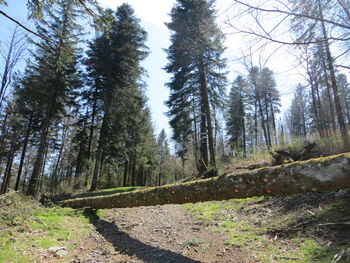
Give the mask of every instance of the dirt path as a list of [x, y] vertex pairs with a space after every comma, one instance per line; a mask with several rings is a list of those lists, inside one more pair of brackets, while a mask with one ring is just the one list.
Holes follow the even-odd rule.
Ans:
[[[171, 262], [221, 262], [219, 263], [230, 262], [239, 263], [248, 262], [240, 249], [226, 246], [224, 242], [225, 239], [223, 235], [210, 231], [208, 227], [191, 216], [182, 206], [170, 205], [166, 206], [147, 207], [124, 209], [113, 209], [105, 211], [105, 216], [101, 219], [94, 221], [95, 230], [89, 233], [86, 239], [81, 241], [81, 246], [76, 250], [69, 253], [70, 262], [81, 263], [124, 262], [146, 262], [153, 263], [160, 262], [164, 263]], [[67, 262], [68, 256], [63, 260], [58, 262]]]

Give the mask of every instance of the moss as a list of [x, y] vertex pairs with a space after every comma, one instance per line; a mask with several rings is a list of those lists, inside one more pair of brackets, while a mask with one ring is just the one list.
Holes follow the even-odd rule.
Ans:
[[[324, 190], [337, 190], [341, 188], [347, 187], [350, 183], [347, 177], [347, 173], [350, 169], [350, 153], [320, 158], [313, 160], [305, 161], [267, 168], [262, 168], [255, 170], [238, 174], [226, 175], [175, 185], [168, 185], [137, 190], [125, 193], [118, 193], [105, 196], [99, 196], [75, 199], [63, 201], [62, 204], [74, 207], [82, 207], [105, 208], [143, 206], [169, 204], [169, 203], [180, 204], [191, 202], [195, 202], [217, 200], [223, 200], [233, 198], [242, 198], [254, 196], [285, 194], [291, 194]], [[323, 165], [328, 167], [321, 173], [319, 167]], [[343, 166], [341, 161], [347, 161], [347, 166]], [[329, 169], [333, 169], [334, 175], [329, 173]], [[330, 163], [335, 166], [328, 166]]]

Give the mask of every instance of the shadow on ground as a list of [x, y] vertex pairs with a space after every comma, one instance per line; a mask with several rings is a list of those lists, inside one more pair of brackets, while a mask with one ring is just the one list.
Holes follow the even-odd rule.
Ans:
[[154, 247], [150, 245], [143, 243], [138, 240], [133, 238], [126, 233], [119, 230], [117, 225], [99, 218], [99, 217], [94, 209], [85, 209], [83, 213], [96, 228], [97, 231], [108, 241], [112, 243], [117, 251], [121, 251], [121, 253], [130, 256], [135, 256], [139, 259], [145, 262], [150, 263], [155, 263], [159, 262], [166, 263], [174, 262], [191, 263], [196, 263], [200, 262], [187, 257], [169, 250], [163, 249], [158, 247]]

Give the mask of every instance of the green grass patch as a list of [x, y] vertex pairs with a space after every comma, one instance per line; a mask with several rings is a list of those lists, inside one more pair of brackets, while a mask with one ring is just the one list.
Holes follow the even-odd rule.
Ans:
[[[4, 221], [1, 221], [0, 238], [0, 261], [5, 263], [10, 262], [36, 262], [41, 250], [45, 250], [52, 246], [61, 246], [69, 248], [74, 248], [74, 244], [80, 239], [93, 227], [90, 223], [90, 219], [86, 215], [85, 210], [81, 209], [76, 209], [56, 207], [50, 208], [44, 208], [32, 199], [16, 194], [8, 197], [6, 202], [2, 196], [0, 204], [6, 203], [6, 206], [1, 207], [0, 214], [0, 218], [5, 219]], [[96, 216], [103, 217], [103, 211], [99, 210], [94, 210]]]
[[[298, 195], [290, 196], [249, 198], [216, 202], [208, 202], [184, 205], [195, 217], [209, 224], [211, 230], [226, 234], [226, 244], [245, 249], [252, 262], [270, 263], [277, 262], [287, 263], [291, 262], [302, 263], [308, 262], [313, 263], [321, 263], [332, 262], [333, 256], [350, 245], [349, 238], [341, 239], [341, 231], [324, 228], [324, 234], [317, 233], [318, 224], [329, 222], [336, 222], [349, 217], [350, 210], [348, 197], [331, 196], [335, 193], [313, 193], [306, 195]], [[339, 238], [334, 240], [334, 236]], [[329, 238], [333, 238], [331, 243]]]

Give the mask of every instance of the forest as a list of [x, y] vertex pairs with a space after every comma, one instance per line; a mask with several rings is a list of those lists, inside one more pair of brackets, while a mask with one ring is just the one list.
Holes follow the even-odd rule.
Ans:
[[[349, 5], [347, 1], [298, 0], [285, 1], [281, 7], [254, 6], [242, 1], [232, 1], [232, 8], [251, 14], [256, 24], [247, 29], [239, 28], [231, 18], [226, 21], [233, 31], [255, 36], [273, 43], [292, 46], [297, 53], [304, 81], [296, 86], [289, 111], [281, 112], [281, 96], [275, 74], [265, 63], [255, 63], [246, 56], [244, 64], [247, 74], [236, 75], [232, 83], [228, 80], [229, 71], [224, 43], [225, 35], [217, 24], [218, 15], [215, 9], [215, 1], [195, 0], [178, 0], [170, 12], [171, 22], [165, 24], [171, 34], [169, 47], [165, 49], [168, 60], [167, 65], [158, 65], [172, 76], [166, 85], [171, 93], [166, 103], [172, 133], [167, 135], [163, 128], [159, 134], [155, 134], [146, 94], [147, 84], [142, 77], [148, 72], [141, 64], [151, 51], [146, 45], [147, 35], [130, 4], [122, 4], [116, 10], [104, 9], [95, 0], [43, 1], [28, 0], [28, 17], [36, 27], [30, 30], [1, 10], [1, 15], [15, 21], [11, 40], [2, 43], [2, 65], [0, 99], [0, 172], [1, 194], [11, 189], [35, 196], [127, 186], [156, 186], [174, 182], [190, 177], [216, 176], [231, 160], [248, 160], [266, 158], [269, 152], [285, 147], [300, 147], [307, 141], [317, 142], [318, 156], [347, 152], [350, 148], [348, 128], [350, 121], [350, 87], [347, 80], [348, 64], [341, 64], [339, 58], [348, 56]], [[263, 15], [284, 17], [272, 30], [263, 27]], [[293, 38], [292, 42], [278, 39], [274, 31], [288, 19], [288, 24], [283, 26]], [[28, 57], [22, 70], [15, 68], [26, 52]], [[94, 31], [94, 37], [90, 40], [83, 39], [87, 28]], [[90, 22], [84, 27], [80, 22], [84, 19]], [[3, 1], [1, 5], [12, 5]]]
[[[23, 9], [15, 7], [15, 1], [0, 0], [0, 20], [11, 24], [7, 31], [0, 25], [0, 263], [56, 262], [87, 263], [135, 262], [232, 263], [350, 263], [350, 113], [349, 56], [350, 2], [346, 0], [149, 0], [145, 5], [143, 1], [72, 0], [26, 0]], [[162, 46], [162, 31], [155, 31], [141, 15], [140, 6], [144, 14], [153, 9], [151, 16], [159, 16], [167, 35], [167, 46]], [[152, 94], [158, 94], [157, 103], [165, 106], [168, 125], [158, 121]], [[147, 74], [157, 72], [157, 85]], [[168, 89], [168, 99], [161, 99], [162, 89]], [[168, 14], [157, 14], [168, 4]], [[155, 50], [154, 39], [165, 59]], [[160, 71], [170, 77], [164, 82]], [[18, 11], [25, 16], [24, 20], [17, 18]], [[154, 62], [145, 63], [152, 55]]]

